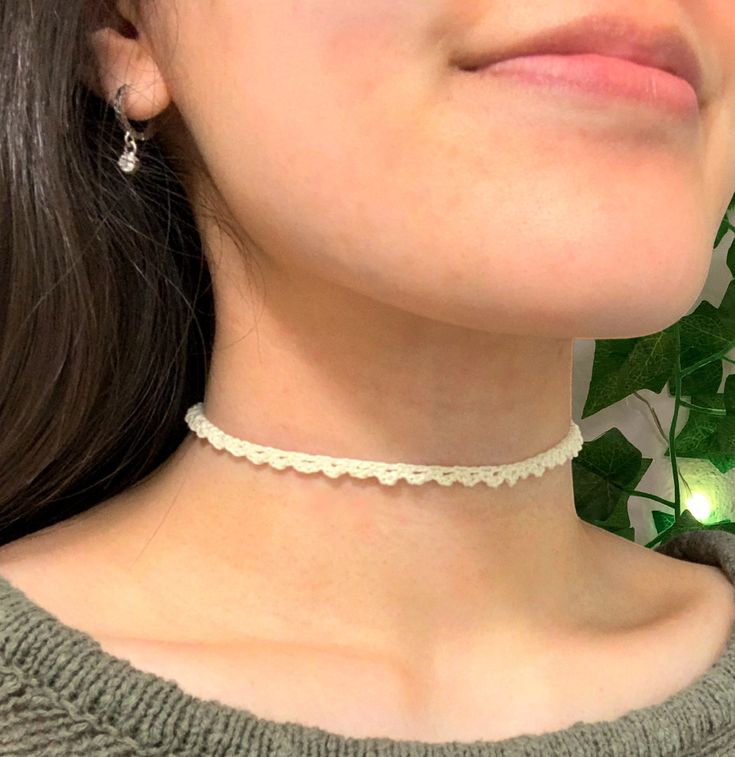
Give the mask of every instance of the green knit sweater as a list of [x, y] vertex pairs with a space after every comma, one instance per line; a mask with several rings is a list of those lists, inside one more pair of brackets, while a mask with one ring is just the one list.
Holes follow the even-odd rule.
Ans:
[[[0, 577], [0, 753], [3, 757], [71, 755], [123, 757], [138, 755], [292, 757], [353, 757], [372, 755], [384, 757], [464, 757], [537, 755], [547, 757], [608, 757], [722, 757], [735, 755], [735, 626], [723, 655], [697, 680], [660, 704], [630, 711], [617, 719], [588, 723], [580, 720], [564, 730], [519, 736], [498, 741], [450, 742], [437, 743], [374, 737], [351, 737], [297, 722], [272, 721], [251, 712], [189, 695], [175, 682], [136, 668], [126, 661], [106, 653], [92, 637], [63, 623], [4, 579]], [[676, 558], [717, 566], [735, 583], [735, 535], [717, 530], [683, 532], [655, 549]]]

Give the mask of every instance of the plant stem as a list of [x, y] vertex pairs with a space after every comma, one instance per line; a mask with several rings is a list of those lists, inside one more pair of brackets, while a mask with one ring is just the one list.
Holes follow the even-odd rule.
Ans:
[[673, 508], [676, 504], [666, 499], [650, 493], [634, 490], [622, 489], [627, 493], [633, 496], [637, 496], [653, 500]]
[[680, 494], [680, 487], [675, 445], [676, 428], [677, 424], [679, 409], [682, 401], [681, 396], [681, 350], [680, 323], [677, 323], [675, 329], [677, 346], [674, 370], [675, 400], [674, 411], [669, 434], [669, 447], [674, 483], [674, 511], [675, 521], [679, 519], [681, 511]]
[[[695, 363], [684, 370], [680, 370], [680, 377], [683, 378], [694, 372], [705, 365], [719, 360], [726, 359], [726, 355], [732, 351], [735, 347], [735, 343], [730, 343], [726, 348]], [[676, 323], [676, 329], [679, 333], [680, 324]], [[677, 342], [680, 342], [679, 338], [677, 338]]]
[[631, 496], [637, 496], [653, 500], [673, 508], [675, 503], [656, 495], [646, 492], [636, 490], [632, 490], [621, 486], [612, 481], [608, 481], [608, 483]]
[[689, 402], [685, 400], [681, 400], [680, 403], [682, 406], [691, 408], [703, 413], [710, 415], [719, 416], [726, 416], [726, 410], [717, 408], [711, 408], [699, 406], [695, 404]]

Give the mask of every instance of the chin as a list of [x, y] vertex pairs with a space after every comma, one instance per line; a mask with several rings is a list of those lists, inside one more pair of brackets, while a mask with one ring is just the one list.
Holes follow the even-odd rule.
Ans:
[[673, 291], [669, 289], [657, 289], [653, 286], [648, 293], [635, 293], [612, 300], [598, 300], [596, 307], [591, 307], [586, 314], [577, 313], [577, 323], [576, 338], [591, 339], [622, 339], [647, 336], [667, 329], [687, 314], [701, 297], [701, 286], [693, 296], [690, 288]]

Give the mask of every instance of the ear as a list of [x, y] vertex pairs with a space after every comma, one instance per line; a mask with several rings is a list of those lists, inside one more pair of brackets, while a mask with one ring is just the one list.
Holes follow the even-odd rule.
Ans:
[[152, 54], [152, 48], [139, 26], [133, 3], [128, 0], [120, 0], [116, 17], [106, 22], [113, 25], [95, 29], [91, 34], [89, 40], [97, 68], [91, 76], [87, 75], [88, 84], [98, 95], [112, 104], [119, 88], [124, 84], [129, 85], [124, 98], [124, 110], [128, 119], [143, 121], [155, 117], [168, 107], [171, 102], [171, 96], [160, 69]]

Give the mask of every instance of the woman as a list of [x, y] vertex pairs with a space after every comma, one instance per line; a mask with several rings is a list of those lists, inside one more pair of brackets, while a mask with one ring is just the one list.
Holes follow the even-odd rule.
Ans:
[[652, 334], [677, 321], [697, 299], [707, 274], [715, 234], [735, 188], [735, 16], [722, 0], [629, 7], [608, 2], [497, 4], [466, 0], [242, 0], [238, 2], [5, 0], [0, 12], [2, 89], [3, 399], [3, 546], [0, 550], [0, 749], [15, 754], [287, 755], [730, 754], [735, 746], [735, 537], [725, 532], [691, 532], [650, 550], [584, 522], [576, 514], [570, 465], [582, 442], [570, 417], [572, 340]]

